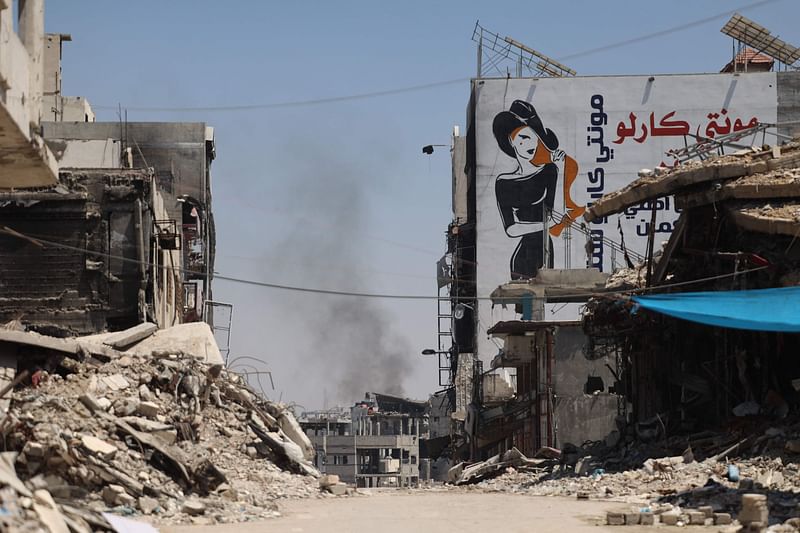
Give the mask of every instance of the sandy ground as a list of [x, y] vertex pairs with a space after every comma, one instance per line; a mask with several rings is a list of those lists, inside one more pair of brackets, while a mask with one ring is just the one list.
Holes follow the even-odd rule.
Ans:
[[[375, 492], [368, 496], [317, 500], [295, 500], [281, 504], [283, 516], [267, 521], [211, 526], [161, 526], [161, 533], [234, 533], [305, 532], [347, 533], [351, 532], [404, 533], [436, 532], [440, 533], [585, 532], [621, 531], [619, 527], [609, 527], [604, 524], [605, 511], [621, 509], [626, 505], [600, 501], [582, 501], [566, 498], [525, 496], [509, 494], [491, 494], [425, 491], [407, 493], [399, 492]], [[624, 527], [627, 533], [653, 531], [652, 527]]]

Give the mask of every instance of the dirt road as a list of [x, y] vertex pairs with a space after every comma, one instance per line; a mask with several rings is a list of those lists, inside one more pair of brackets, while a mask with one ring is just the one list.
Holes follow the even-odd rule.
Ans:
[[[483, 533], [542, 532], [593, 532], [618, 531], [619, 528], [604, 526], [605, 511], [624, 507], [624, 505], [595, 501], [580, 501], [573, 499], [502, 494], [420, 491], [408, 493], [393, 493], [377, 492], [367, 496], [319, 500], [294, 500], [281, 505], [283, 516], [270, 521], [210, 526], [183, 526], [161, 527], [161, 533], [266, 533], [275, 532], [378, 533], [460, 533], [479, 532]], [[648, 531], [644, 528], [626, 527], [625, 532]]]

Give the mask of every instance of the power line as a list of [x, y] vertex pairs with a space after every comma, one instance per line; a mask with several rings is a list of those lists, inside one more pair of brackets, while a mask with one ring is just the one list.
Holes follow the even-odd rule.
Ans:
[[[152, 112], [228, 112], [276, 109], [320, 105], [373, 98], [427, 90], [471, 81], [470, 77], [453, 79], [377, 91], [313, 99], [270, 103], [241, 104], [220, 106], [194, 106], [178, 107], [160, 106], [126, 107], [129, 111]], [[693, 28], [732, 14], [738, 11], [749, 10], [777, 2], [782, 0], [760, 0], [720, 13], [647, 34], [559, 57], [559, 61], [574, 59], [591, 55], [661, 37]], [[119, 105], [94, 105], [95, 109], [117, 110]]]
[[[275, 283], [228, 276], [215, 273], [213, 277], [218, 280], [247, 285], [294, 292], [338, 296], [378, 299], [403, 300], [441, 300], [439, 295], [420, 295], [373, 293], [306, 287]], [[196, 275], [197, 272], [182, 268], [170, 267], [108, 253], [90, 250], [84, 247], [77, 247], [20, 233], [6, 227], [1, 227], [0, 232], [21, 239], [37, 244], [90, 254], [129, 263]], [[728, 278], [763, 270], [770, 266], [762, 266], [751, 269], [668, 284], [647, 288], [618, 291], [586, 291], [560, 295], [561, 298], [576, 297], [607, 297], [618, 294], [632, 294], [679, 286], [683, 286]], [[490, 296], [478, 296], [474, 297], [451, 297], [450, 300], [477, 301], [515, 301], [519, 298], [494, 298]]]
[[[171, 107], [127, 107], [126, 109], [132, 111], [157, 112], [195, 112], [199, 111], [208, 112], [244, 111], [253, 110], [288, 108], [335, 103], [379, 97], [426, 90], [470, 81], [470, 78], [460, 78], [385, 90], [324, 98], [273, 103], [263, 103], [221, 106]], [[93, 107], [100, 109], [117, 109], [118, 106], [98, 105]]]
[[752, 9], [780, 1], [782, 0], [760, 0], [760, 1], [748, 4], [713, 15], [666, 29], [635, 37], [583, 51], [574, 53], [560, 57], [560, 61], [573, 59], [595, 54], [664, 36], [706, 24], [720, 18], [728, 16], [738, 11], [743, 11]]

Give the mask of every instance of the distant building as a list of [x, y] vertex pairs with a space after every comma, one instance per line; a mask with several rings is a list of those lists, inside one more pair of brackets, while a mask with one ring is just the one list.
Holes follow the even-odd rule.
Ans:
[[367, 393], [364, 400], [356, 403], [350, 410], [348, 420], [346, 413], [340, 411], [305, 413], [300, 419], [300, 423], [316, 449], [315, 466], [323, 473], [338, 475], [342, 481], [361, 487], [393, 487], [418, 486], [420, 479], [420, 441], [428, 437], [428, 402], [415, 401], [376, 393]]

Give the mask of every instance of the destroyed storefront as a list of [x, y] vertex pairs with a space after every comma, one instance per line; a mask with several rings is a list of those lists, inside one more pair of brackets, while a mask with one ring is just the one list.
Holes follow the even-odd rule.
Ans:
[[588, 360], [585, 355], [585, 338], [579, 321], [560, 322], [513, 321], [498, 323], [488, 330], [488, 334], [503, 341], [503, 347], [493, 362], [492, 367], [513, 371], [506, 396], [489, 394], [490, 383], [503, 382], [495, 373], [484, 376], [484, 409], [481, 413], [477, 436], [477, 446], [484, 454], [491, 455], [515, 448], [528, 457], [534, 457], [542, 447], [562, 447], [567, 444], [580, 445], [586, 441], [604, 439], [613, 429], [618, 409], [618, 397], [614, 394], [612, 378], [604, 360]]
[[181, 307], [179, 262], [173, 254], [174, 244], [159, 238], [155, 221], [164, 216], [164, 201], [154, 186], [152, 172], [145, 170], [76, 170], [61, 173], [59, 186], [45, 192], [1, 192], [0, 219], [0, 265], [3, 293], [0, 303], [0, 321], [19, 319], [36, 331], [58, 336], [83, 335], [108, 330], [125, 329], [145, 320], [168, 326], [179, 322], [174, 317]]
[[[176, 286], [171, 288], [181, 305], [176, 315], [164, 318], [169, 322], [161, 326], [207, 319], [211, 323], [214, 305], [211, 288], [215, 255], [215, 229], [211, 201], [211, 165], [216, 156], [214, 129], [204, 123], [134, 122], [90, 122], [86, 123], [46, 122], [43, 126], [43, 135], [58, 161], [61, 169], [80, 168], [147, 168], [153, 175], [153, 187], [163, 198], [163, 207], [151, 224], [160, 246], [172, 252], [153, 258], [161, 268], [173, 270], [178, 276]], [[212, 313], [205, 312], [211, 306]]]
[[[654, 440], [662, 436], [724, 426], [738, 434], [747, 431], [745, 426], [785, 417], [798, 406], [800, 336], [796, 324], [796, 286], [800, 280], [800, 249], [796, 238], [800, 230], [800, 145], [794, 142], [779, 147], [742, 150], [736, 154], [688, 164], [671, 171], [648, 173], [630, 186], [600, 199], [587, 213], [587, 220], [638, 210], [650, 216], [651, 255], [646, 262], [613, 275], [607, 289], [618, 293], [595, 297], [586, 308], [585, 327], [594, 357], [608, 357], [615, 361], [617, 389], [624, 392], [633, 433], [641, 440]], [[659, 252], [655, 234], [661, 204], [672, 200], [682, 212], [673, 233]]]

